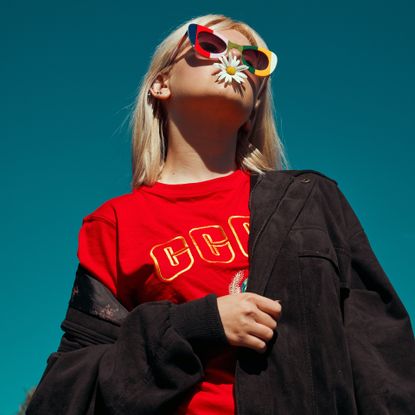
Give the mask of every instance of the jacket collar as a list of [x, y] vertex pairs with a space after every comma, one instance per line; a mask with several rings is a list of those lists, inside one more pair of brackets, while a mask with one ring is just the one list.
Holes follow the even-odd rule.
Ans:
[[247, 291], [254, 292], [260, 295], [264, 294], [272, 269], [279, 256], [281, 247], [296, 218], [301, 211], [315, 183], [315, 176], [309, 174], [313, 170], [282, 170], [278, 171], [269, 171], [264, 174], [252, 174], [249, 200], [250, 214], [250, 229], [248, 242], [249, 272]]

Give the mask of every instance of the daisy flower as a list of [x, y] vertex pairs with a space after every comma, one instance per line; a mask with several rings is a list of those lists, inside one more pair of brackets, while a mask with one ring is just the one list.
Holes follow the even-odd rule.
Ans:
[[230, 52], [228, 58], [225, 56], [219, 56], [221, 63], [214, 63], [213, 65], [221, 70], [218, 75], [217, 80], [221, 80], [225, 78], [225, 82], [231, 83], [233, 79], [234, 80], [239, 83], [242, 83], [247, 77], [247, 75], [241, 71], [250, 68], [246, 65], [239, 65], [240, 61], [235, 57]]

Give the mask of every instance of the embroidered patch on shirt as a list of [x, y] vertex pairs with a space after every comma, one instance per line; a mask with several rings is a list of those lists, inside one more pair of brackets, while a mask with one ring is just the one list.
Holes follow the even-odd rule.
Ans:
[[247, 273], [243, 270], [241, 270], [236, 273], [232, 279], [231, 283], [229, 285], [229, 293], [231, 294], [245, 292], [246, 290], [247, 283], [248, 279], [245, 274]]

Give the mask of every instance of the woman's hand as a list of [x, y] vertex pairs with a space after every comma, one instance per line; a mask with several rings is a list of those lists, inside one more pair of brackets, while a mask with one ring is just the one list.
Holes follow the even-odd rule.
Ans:
[[275, 330], [277, 326], [277, 321], [281, 314], [282, 307], [278, 300], [273, 300], [255, 293], [247, 292], [222, 296], [217, 298], [219, 312], [227, 339], [231, 345], [247, 347], [262, 353], [266, 351], [268, 341], [272, 339]]

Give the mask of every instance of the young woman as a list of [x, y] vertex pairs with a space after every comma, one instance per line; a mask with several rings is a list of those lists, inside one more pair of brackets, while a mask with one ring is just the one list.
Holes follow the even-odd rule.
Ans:
[[287, 161], [274, 124], [270, 77], [277, 65], [277, 56], [250, 26], [221, 15], [208, 15], [192, 19], [171, 33], [157, 48], [139, 92], [133, 119], [133, 177], [131, 193], [111, 198], [83, 219], [78, 246], [79, 265], [63, 328], [64, 332], [58, 351], [52, 354], [26, 414], [301, 414], [410, 414], [415, 405], [413, 333], [407, 312], [377, 260], [356, 215], [333, 179], [313, 170], [286, 170]]

